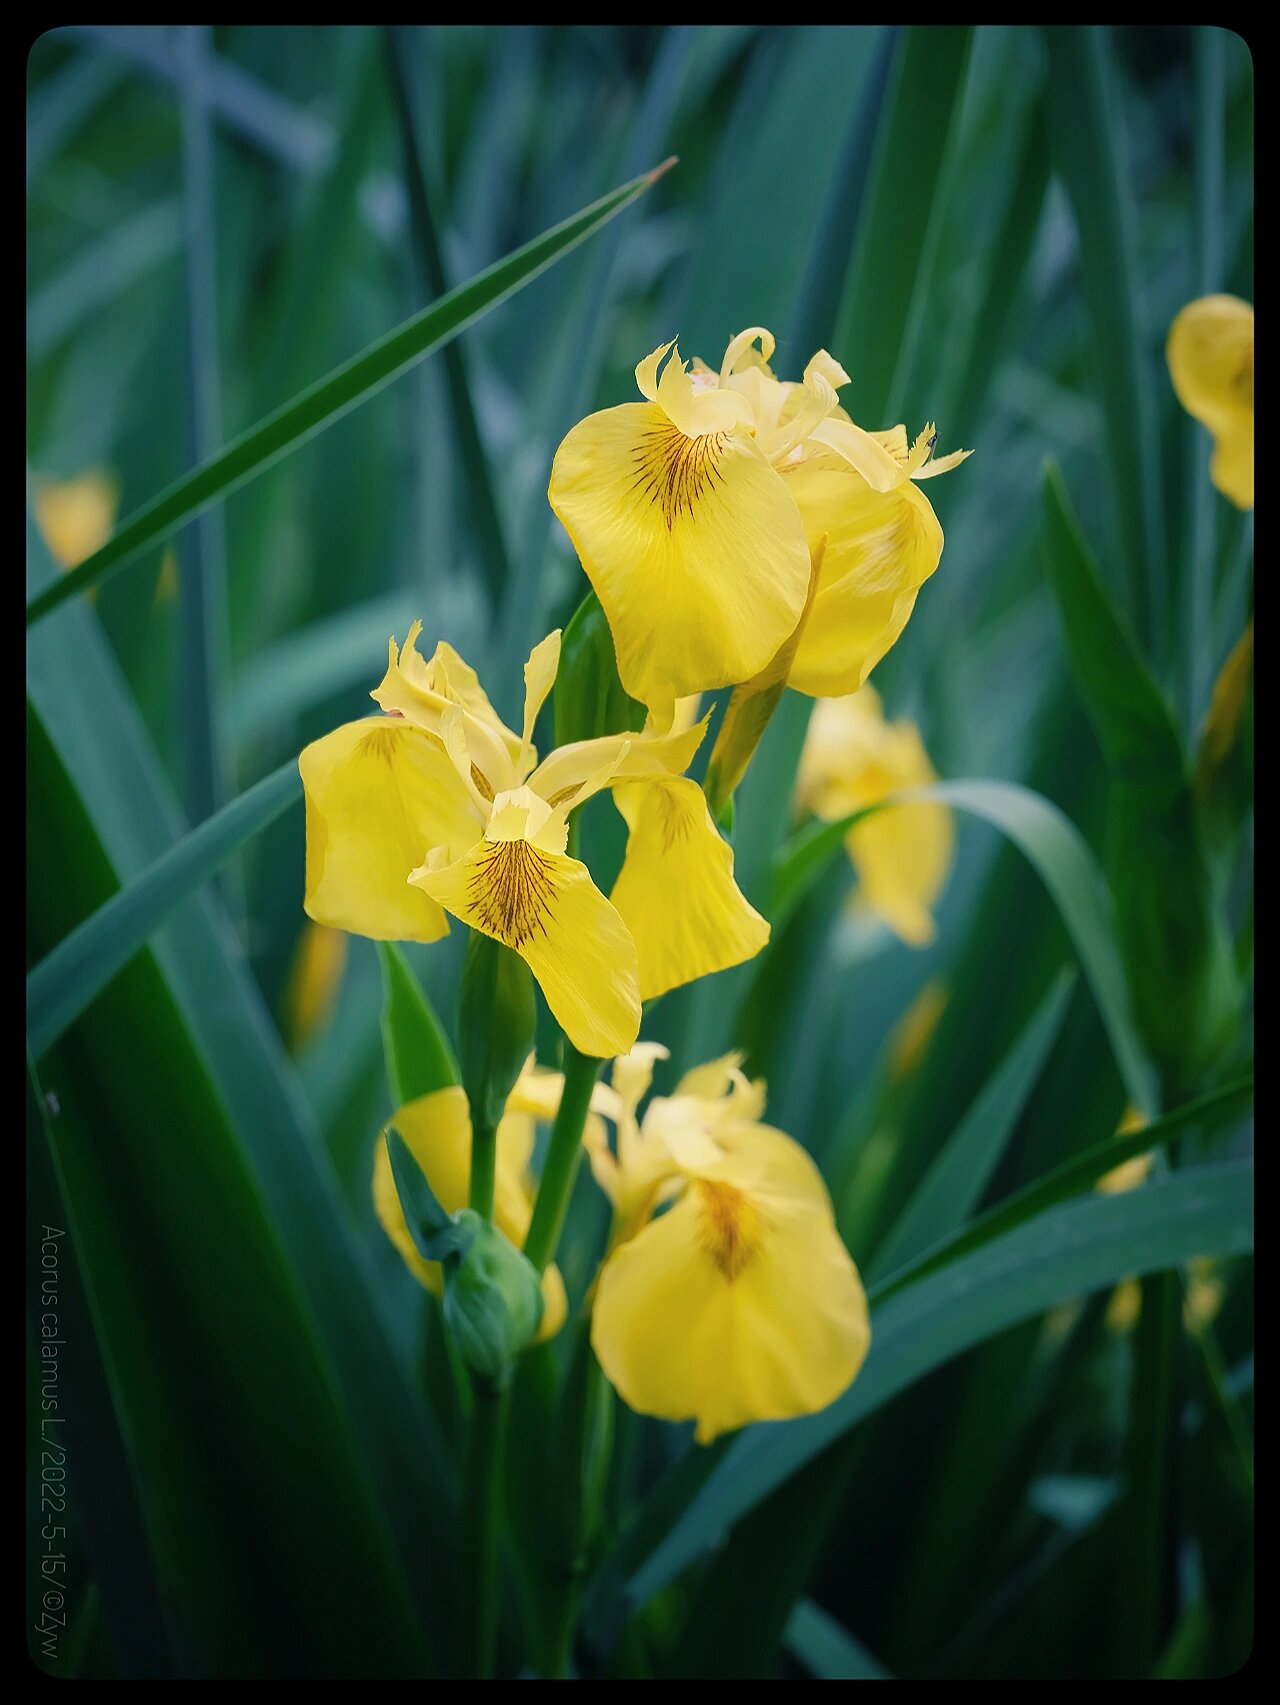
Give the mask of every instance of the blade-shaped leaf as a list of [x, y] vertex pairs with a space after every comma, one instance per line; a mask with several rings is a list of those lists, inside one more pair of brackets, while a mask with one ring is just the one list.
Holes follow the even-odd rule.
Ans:
[[1106, 418], [1108, 453], [1132, 608], [1139, 632], [1158, 648], [1163, 645], [1166, 563], [1158, 441], [1144, 331], [1137, 322], [1141, 295], [1135, 275], [1131, 171], [1124, 127], [1116, 110], [1113, 55], [1106, 26], [1073, 24], [1043, 28], [1049, 54], [1048, 111], [1053, 162], [1069, 194], [1079, 236], [1081, 271], [1092, 324], [1097, 360], [1097, 379]]
[[964, 1223], [981, 1197], [1003, 1153], [1060, 1030], [1075, 977], [1068, 970], [1057, 978], [1030, 1022], [943, 1148], [878, 1250], [868, 1276], [872, 1281], [914, 1258]]
[[1119, 932], [1136, 1019], [1165, 1076], [1183, 1093], [1236, 1030], [1239, 1000], [1226, 933], [1217, 912], [1181, 740], [1171, 709], [1152, 676], [1128, 622], [1115, 603], [1076, 524], [1061, 476], [1051, 465], [1045, 481], [1046, 565], [1062, 621], [1073, 673], [1110, 770], [1108, 861]]
[[811, 1599], [803, 1599], [796, 1605], [785, 1631], [785, 1643], [792, 1655], [810, 1671], [815, 1679], [852, 1680], [893, 1679], [889, 1674], [846, 1629]]
[[176, 904], [207, 881], [237, 850], [274, 821], [298, 797], [301, 783], [293, 759], [220, 810], [177, 843], [68, 935], [30, 974], [27, 981], [28, 1043], [37, 1060], [66, 1030], [147, 940]]
[[371, 397], [543, 271], [635, 200], [666, 168], [665, 164], [633, 180], [514, 252], [430, 306], [313, 385], [162, 492], [122, 524], [108, 542], [76, 568], [54, 580], [27, 602], [27, 625], [100, 581], [110, 573]]
[[1023, 787], [1011, 783], [966, 780], [940, 783], [891, 797], [829, 824], [813, 825], [800, 832], [775, 865], [772, 914], [775, 931], [842, 845], [846, 832], [870, 812], [914, 800], [933, 800], [974, 815], [997, 828], [1020, 849], [1040, 875], [1068, 931], [1094, 995], [1130, 1098], [1141, 1111], [1151, 1113], [1156, 1105], [1154, 1075], [1134, 1026], [1126, 981], [1115, 940], [1110, 895], [1088, 847], [1076, 828], [1055, 805]]
[[417, 1098], [460, 1082], [459, 1067], [448, 1038], [401, 948], [393, 943], [377, 943], [384, 993], [382, 1029], [388, 1084], [394, 1108], [398, 1108]]

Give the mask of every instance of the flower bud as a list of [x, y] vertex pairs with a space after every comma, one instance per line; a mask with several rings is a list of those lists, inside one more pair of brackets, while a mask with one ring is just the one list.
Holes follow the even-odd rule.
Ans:
[[462, 1209], [454, 1218], [463, 1248], [445, 1260], [444, 1317], [447, 1329], [469, 1369], [484, 1378], [499, 1382], [512, 1361], [532, 1342], [540, 1325], [544, 1306], [539, 1275], [533, 1265], [495, 1226], [470, 1209]]

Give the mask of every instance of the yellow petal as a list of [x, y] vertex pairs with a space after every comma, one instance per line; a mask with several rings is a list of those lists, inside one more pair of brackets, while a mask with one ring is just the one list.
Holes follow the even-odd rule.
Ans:
[[722, 431], [692, 438], [679, 431], [657, 404], [628, 404], [590, 416], [571, 431], [557, 451], [549, 488], [551, 506], [567, 530], [609, 620], [623, 686], [652, 710], [660, 728], [670, 728], [676, 698], [748, 679], [762, 668], [797, 624], [808, 590], [809, 554], [800, 517], [786, 486], [747, 433]]
[[896, 640], [910, 615], [919, 588], [937, 567], [943, 548], [943, 533], [929, 501], [912, 480], [904, 479], [889, 492], [877, 492], [835, 459], [822, 455], [785, 468], [786, 481], [800, 508], [811, 547], [816, 549], [824, 534], [827, 540], [818, 590], [791, 669], [789, 686], [814, 696], [839, 696], [855, 691]]
[[884, 492], [893, 489], [906, 477], [903, 468], [879, 439], [847, 420], [834, 416], [819, 423], [810, 434], [813, 441], [835, 452], [839, 458], [862, 477], [873, 490]]
[[432, 941], [447, 933], [448, 923], [440, 909], [426, 894], [410, 886], [408, 877], [433, 847], [452, 849], [455, 857], [482, 833], [463, 787], [442, 746], [419, 728], [399, 718], [377, 717], [345, 725], [307, 747], [298, 759], [306, 796], [307, 848], [305, 910], [318, 923], [378, 939]]
[[1174, 389], [1183, 407], [1210, 430], [1217, 442], [1210, 469], [1213, 482], [1238, 508], [1252, 509], [1254, 500], [1254, 309], [1234, 296], [1216, 295], [1193, 301], [1181, 310], [1170, 329], [1166, 352]]
[[482, 840], [451, 865], [415, 870], [410, 881], [461, 921], [521, 953], [539, 983], [555, 1018], [575, 1047], [585, 1054], [608, 1057], [629, 1051], [639, 1031], [640, 1003], [635, 946], [618, 913], [594, 885], [584, 864], [560, 854], [545, 851], [522, 839]]
[[[797, 802], [832, 821], [892, 793], [928, 785], [937, 779], [917, 729], [910, 722], [885, 722], [875, 690], [866, 686], [858, 693], [818, 704], [811, 720], [797, 780]], [[931, 908], [948, 876], [953, 856], [954, 831], [950, 813], [944, 806], [922, 803], [881, 810], [853, 827], [846, 838], [846, 848], [858, 874], [857, 902], [871, 909], [910, 945], [926, 945], [935, 934]]]
[[561, 645], [561, 630], [556, 629], [533, 649], [525, 666], [524, 677], [526, 690], [522, 746], [519, 767], [521, 775], [526, 774], [536, 757], [532, 744], [532, 736], [537, 717], [554, 684], [558, 670]]
[[119, 499], [118, 485], [112, 475], [101, 469], [91, 469], [66, 481], [36, 481], [33, 495], [36, 520], [50, 553], [63, 569], [73, 568], [104, 545], [113, 531]]
[[[470, 1175], [471, 1127], [465, 1092], [454, 1085], [420, 1098], [399, 1109], [390, 1122], [403, 1138], [444, 1210], [451, 1215], [467, 1205]], [[416, 1248], [403, 1213], [383, 1135], [376, 1145], [372, 1188], [375, 1211], [381, 1225], [415, 1277], [437, 1297], [444, 1291], [441, 1264], [425, 1261]], [[494, 1222], [513, 1244], [522, 1249], [531, 1219], [530, 1195], [524, 1179], [519, 1142], [505, 1117], [499, 1127], [495, 1175]], [[537, 1341], [549, 1339], [563, 1323], [567, 1310], [563, 1280], [553, 1266], [543, 1276], [544, 1313]]]
[[1210, 461], [1210, 477], [1215, 487], [1241, 510], [1251, 510], [1254, 506], [1254, 442], [1253, 423], [1251, 415], [1247, 422], [1240, 421], [1220, 434]]
[[1101, 1193], [1110, 1194], [1124, 1193], [1143, 1184], [1151, 1173], [1155, 1159], [1154, 1151], [1132, 1157], [1127, 1161], [1112, 1169], [1097, 1180], [1095, 1189]]
[[415, 646], [423, 624], [414, 622], [403, 646], [397, 649], [394, 639], [389, 642], [389, 664], [383, 680], [370, 695], [385, 712], [398, 714], [437, 735], [448, 706], [457, 705], [463, 713], [467, 744], [489, 797], [519, 784], [518, 767], [523, 749], [521, 740], [501, 722], [484, 692], [475, 673], [451, 646], [441, 640], [429, 662], [422, 658]]
[[291, 1047], [296, 1050], [325, 1025], [332, 1014], [347, 962], [349, 937], [344, 932], [327, 928], [308, 920], [299, 937], [285, 993], [285, 1031]]
[[[753, 326], [736, 335], [729, 343], [720, 369], [719, 380], [723, 386], [742, 361], [750, 354], [751, 360], [743, 363], [751, 366], [762, 365], [767, 367], [773, 356], [776, 346], [773, 334], [763, 327]], [[752, 347], [758, 340], [760, 346], [759, 353]]]
[[733, 851], [716, 830], [700, 787], [688, 778], [665, 777], [614, 789], [615, 800], [630, 829], [625, 859], [611, 898], [636, 943], [642, 999], [648, 1000], [670, 989], [754, 957], [769, 940], [769, 924], [749, 905], [733, 879]]
[[756, 1121], [765, 1109], [765, 1083], [761, 1080], [749, 1081], [741, 1070], [744, 1057], [741, 1051], [736, 1051], [692, 1069], [681, 1078], [672, 1099], [690, 1098], [720, 1103], [718, 1123], [726, 1119]]
[[913, 946], [926, 946], [937, 933], [931, 910], [949, 874], [954, 852], [954, 831], [950, 812], [941, 805], [921, 804], [890, 808], [875, 814], [851, 829], [846, 846], [859, 877], [858, 900], [878, 915], [901, 939]]
[[666, 773], [681, 774], [687, 768], [704, 736], [708, 718], [661, 736], [647, 730], [575, 742], [554, 750], [529, 778], [528, 786], [548, 802], [572, 808], [586, 799], [585, 787], [605, 770], [621, 781]]
[[[871, 1340], [866, 1300], [856, 1269], [836, 1232], [828, 1200], [811, 1164], [790, 1158], [753, 1171], [751, 1189], [723, 1177], [694, 1180], [677, 1204], [615, 1249], [603, 1266], [593, 1309], [592, 1344], [607, 1376], [632, 1409], [672, 1420], [695, 1419], [699, 1443], [751, 1422], [813, 1413], [833, 1402], [855, 1377]], [[799, 1149], [779, 1133], [761, 1129], [760, 1145]]]

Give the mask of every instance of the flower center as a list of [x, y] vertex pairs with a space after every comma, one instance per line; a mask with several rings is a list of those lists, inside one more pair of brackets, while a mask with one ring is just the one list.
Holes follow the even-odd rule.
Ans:
[[734, 1282], [758, 1250], [762, 1228], [759, 1213], [743, 1192], [734, 1185], [719, 1180], [695, 1179], [694, 1184], [699, 1196], [699, 1228], [702, 1247], [729, 1283]]
[[661, 508], [669, 531], [681, 515], [692, 517], [696, 503], [718, 482], [724, 483], [718, 465], [726, 437], [723, 432], [690, 437], [673, 425], [652, 428], [642, 434], [641, 443], [634, 453], [637, 472], [634, 486]]
[[546, 936], [546, 921], [555, 892], [552, 859], [523, 839], [492, 841], [473, 872], [469, 885], [471, 908], [476, 924], [512, 948], [519, 948], [539, 932]]

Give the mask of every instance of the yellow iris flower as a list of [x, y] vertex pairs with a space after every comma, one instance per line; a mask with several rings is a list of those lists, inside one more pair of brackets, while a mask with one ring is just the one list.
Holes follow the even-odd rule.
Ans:
[[[818, 703], [813, 712], [797, 778], [796, 803], [827, 821], [835, 821], [894, 792], [930, 784], [937, 779], [916, 726], [907, 721], [886, 722], [876, 689], [867, 684], [855, 694]], [[945, 883], [953, 858], [954, 832], [950, 813], [945, 806], [922, 802], [878, 811], [850, 829], [844, 843], [859, 879], [855, 902], [867, 907], [911, 946], [926, 946], [936, 933], [931, 909]]]
[[746, 1081], [735, 1054], [687, 1073], [671, 1098], [653, 1098], [641, 1122], [635, 1116], [662, 1048], [644, 1043], [614, 1066], [610, 1101], [599, 1104], [616, 1122], [616, 1152], [610, 1150], [600, 1125], [585, 1136], [595, 1177], [614, 1203], [614, 1232], [597, 1284], [592, 1311], [592, 1345], [606, 1376], [633, 1410], [672, 1420], [694, 1419], [700, 1444], [753, 1421], [780, 1419], [816, 1412], [834, 1401], [859, 1372], [870, 1342], [869, 1314], [859, 1275], [837, 1233], [829, 1195], [811, 1158], [793, 1139], [759, 1122], [764, 1106], [764, 1085]]
[[846, 693], [858, 687], [905, 626], [919, 587], [937, 566], [944, 541], [934, 511], [914, 482], [954, 467], [968, 452], [932, 459], [936, 434], [931, 426], [909, 447], [903, 427], [872, 434], [855, 425], [836, 399], [849, 375], [825, 350], [813, 356], [800, 383], [778, 381], [768, 364], [776, 345], [768, 330], [752, 326], [732, 340], [717, 374], [697, 361], [689, 371], [674, 344], [661, 345], [635, 368], [643, 401], [597, 412], [574, 427], [557, 450], [548, 493], [610, 621], [623, 686], [649, 707], [658, 728], [669, 727], [676, 697], [753, 680], [806, 618], [811, 561], [825, 535], [827, 544], [821, 575], [790, 672], [789, 685], [814, 695]]
[[1174, 389], [1184, 409], [1208, 428], [1216, 442], [1209, 470], [1214, 486], [1241, 510], [1254, 507], [1254, 307], [1230, 295], [1213, 295], [1188, 303], [1175, 318], [1168, 336], [1166, 354]]
[[[534, 1190], [529, 1171], [537, 1124], [554, 1120], [563, 1088], [562, 1075], [536, 1066], [531, 1056], [509, 1097], [498, 1128], [493, 1222], [516, 1247], [522, 1249], [531, 1221]], [[444, 1210], [452, 1215], [468, 1203], [472, 1134], [466, 1094], [455, 1085], [418, 1098], [396, 1111], [388, 1125], [400, 1133]], [[378, 1220], [414, 1276], [438, 1298], [444, 1293], [442, 1265], [424, 1259], [415, 1246], [397, 1192], [384, 1131], [376, 1146], [372, 1184], [373, 1201]], [[565, 1288], [558, 1269], [551, 1265], [542, 1277], [544, 1312], [537, 1341], [552, 1337], [562, 1325], [567, 1311]], [[588, 1114], [588, 1130], [596, 1142], [597, 1114]], [[608, 1093], [597, 1086], [596, 1099]]]
[[101, 547], [112, 535], [119, 501], [119, 491], [115, 479], [103, 469], [90, 469], [65, 481], [36, 481], [33, 495], [36, 520], [50, 553], [63, 569], [72, 569]]
[[[705, 720], [680, 733], [607, 736], [566, 745], [539, 763], [530, 736], [557, 673], [560, 643], [558, 630], [534, 648], [525, 669], [524, 731], [518, 736], [502, 724], [470, 667], [444, 642], [428, 662], [417, 651], [418, 623], [400, 649], [392, 640], [387, 674], [372, 696], [387, 714], [345, 725], [304, 749], [299, 761], [307, 802], [306, 911], [317, 923], [381, 939], [436, 940], [448, 931], [446, 912], [519, 952], [539, 981], [552, 1013], [577, 1049], [601, 1057], [627, 1052], [638, 1034], [641, 1001], [754, 956], [768, 940], [769, 926], [748, 904], [734, 883], [732, 851], [715, 829], [700, 788], [683, 774], [705, 732]], [[630, 828], [626, 858], [610, 900], [597, 889], [586, 866], [567, 854], [568, 813], [607, 786]]]

